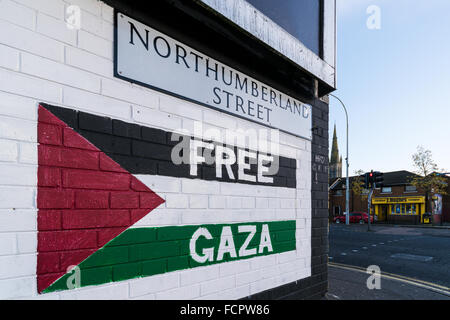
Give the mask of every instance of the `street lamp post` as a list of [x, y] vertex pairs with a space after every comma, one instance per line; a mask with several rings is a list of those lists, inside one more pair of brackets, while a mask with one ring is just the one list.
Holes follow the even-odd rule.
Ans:
[[349, 181], [349, 162], [348, 151], [349, 153], [348, 144], [349, 134], [348, 115], [347, 110], [343, 102], [336, 96], [332, 94], [329, 95], [331, 96], [338, 100], [341, 104], [345, 112], [346, 118], [346, 170], [346, 225], [349, 225], [350, 221], [349, 220], [349, 192], [350, 188]]

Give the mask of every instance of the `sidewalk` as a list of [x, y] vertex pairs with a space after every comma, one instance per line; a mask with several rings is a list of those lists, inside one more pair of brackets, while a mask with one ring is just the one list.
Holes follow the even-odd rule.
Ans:
[[449, 226], [446, 222], [445, 224], [441, 226], [439, 225], [433, 226], [435, 225], [397, 225], [401, 227], [416, 228], [433, 229], [446, 229], [450, 230], [450, 224]]
[[329, 289], [325, 299], [330, 300], [450, 300], [450, 295], [448, 295], [410, 284], [397, 280], [381, 278], [381, 290], [369, 290], [366, 285], [369, 275], [356, 270], [350, 270], [330, 265], [328, 269], [329, 271]]
[[432, 229], [446, 229], [450, 230], [450, 223], [445, 222], [442, 226], [440, 225], [425, 224], [417, 225], [407, 225], [391, 224], [380, 222], [378, 222], [373, 225], [378, 226], [397, 227], [411, 228], [415, 228]]

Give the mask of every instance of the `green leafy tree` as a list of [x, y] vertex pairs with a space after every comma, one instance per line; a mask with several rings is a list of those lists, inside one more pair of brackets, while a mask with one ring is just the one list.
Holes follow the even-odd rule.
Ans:
[[427, 201], [429, 205], [429, 209], [431, 212], [431, 198], [433, 194], [437, 194], [446, 195], [448, 185], [446, 180], [447, 179], [440, 175], [444, 170], [438, 168], [432, 157], [432, 152], [423, 148], [422, 146], [417, 146], [417, 152], [412, 155], [413, 165], [415, 169], [416, 176], [410, 177], [410, 183], [418, 189], [422, 190], [426, 193]]

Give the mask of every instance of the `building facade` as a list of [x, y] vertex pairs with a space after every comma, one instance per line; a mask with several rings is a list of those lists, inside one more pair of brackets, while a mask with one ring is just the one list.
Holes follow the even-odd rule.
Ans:
[[[375, 190], [373, 194], [371, 214], [374, 214], [375, 221], [380, 223], [399, 224], [424, 224], [424, 214], [428, 212], [432, 212], [429, 195], [423, 190], [417, 189], [409, 183], [411, 179], [416, 174], [406, 171], [397, 171], [393, 172], [384, 173], [384, 181], [383, 188]], [[330, 219], [345, 212], [345, 179], [338, 178], [330, 180], [330, 205], [329, 209]], [[356, 194], [351, 188], [350, 195], [350, 212], [368, 212], [368, 207], [367, 198], [368, 194], [368, 190], [364, 190], [360, 195]], [[363, 182], [364, 177], [350, 177], [350, 183], [351, 187], [356, 182], [358, 178]], [[449, 208], [443, 208], [443, 218], [445, 222], [448, 218], [446, 213]], [[443, 196], [444, 202], [448, 200], [448, 196]]]
[[327, 290], [328, 216], [328, 94], [335, 89], [335, 0], [285, 1], [281, 4], [270, 1], [245, 0], [139, 1], [109, 0], [1, 0], [0, 5], [0, 182], [0, 299], [292, 299], [321, 298]]

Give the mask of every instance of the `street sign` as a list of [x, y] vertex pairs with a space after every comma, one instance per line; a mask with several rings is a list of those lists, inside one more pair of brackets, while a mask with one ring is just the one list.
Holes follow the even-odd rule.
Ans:
[[121, 13], [117, 13], [116, 20], [115, 64], [115, 76], [119, 78], [158, 90], [208, 107], [307, 139], [312, 139], [312, 125], [311, 106], [296, 99], [227, 65], [204, 54], [172, 38]]

